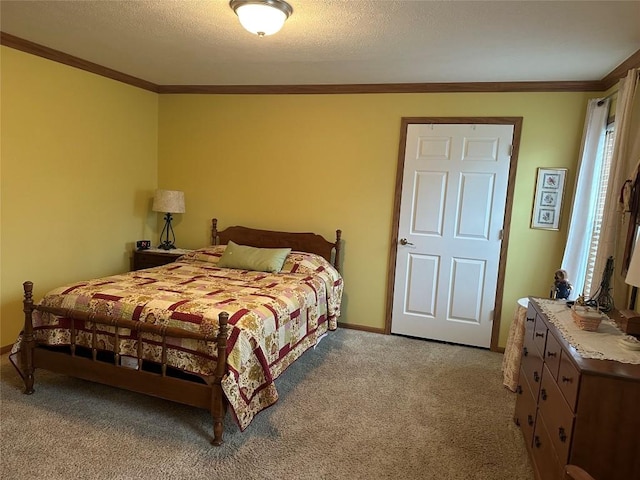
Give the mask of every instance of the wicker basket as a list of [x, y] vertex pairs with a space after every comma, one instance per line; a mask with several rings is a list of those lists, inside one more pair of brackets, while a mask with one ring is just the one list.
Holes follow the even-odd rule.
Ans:
[[597, 331], [602, 319], [602, 314], [596, 309], [590, 307], [576, 306], [571, 307], [571, 313], [574, 321], [580, 329], [587, 331]]

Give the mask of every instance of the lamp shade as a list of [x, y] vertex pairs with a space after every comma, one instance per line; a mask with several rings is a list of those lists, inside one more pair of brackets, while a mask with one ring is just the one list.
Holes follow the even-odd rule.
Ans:
[[152, 209], [153, 211], [167, 213], [185, 213], [185, 207], [184, 192], [180, 191], [158, 189], [155, 193]]
[[630, 262], [625, 280], [626, 283], [633, 286], [638, 287], [640, 286], [640, 242], [634, 248]]
[[248, 31], [261, 37], [274, 34], [282, 28], [286, 20], [291, 14], [293, 10], [289, 4], [282, 0], [232, 0], [230, 3], [231, 8], [235, 11], [242, 26]]

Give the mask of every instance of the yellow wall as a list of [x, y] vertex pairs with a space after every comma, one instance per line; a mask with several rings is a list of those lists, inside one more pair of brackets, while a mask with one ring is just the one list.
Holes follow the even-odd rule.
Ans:
[[393, 202], [401, 116], [520, 116], [524, 118], [507, 263], [500, 345], [504, 345], [517, 297], [548, 294], [554, 270], [560, 266], [569, 213], [567, 202], [560, 232], [529, 229], [536, 167], [569, 167], [565, 200], [571, 199], [587, 99], [595, 95], [584, 93], [484, 93], [331, 95], [158, 95], [2, 46], [1, 64], [1, 280], [2, 292], [0, 345], [10, 345], [21, 326], [21, 283], [28, 278], [36, 283], [36, 297], [60, 283], [127, 270], [134, 240], [144, 238], [158, 239], [157, 215], [149, 212], [151, 198], [155, 187], [185, 190], [188, 212], [174, 217], [178, 245], [190, 249], [208, 244], [210, 217], [219, 217], [221, 227], [237, 224], [273, 229], [315, 231], [333, 240], [336, 228], [343, 229], [344, 249], [343, 271], [346, 282], [343, 322], [376, 329], [384, 327]]
[[156, 229], [156, 215], [149, 215], [149, 200], [157, 184], [157, 139], [158, 95], [153, 93], [2, 46], [0, 52], [1, 145], [0, 149], [1, 189], [1, 291], [0, 346], [13, 343], [22, 325], [21, 301], [23, 280], [34, 281], [36, 299], [50, 289], [64, 283], [128, 270], [130, 253], [135, 239], [148, 238]]
[[516, 183], [506, 275], [500, 345], [504, 346], [517, 298], [529, 295], [548, 295], [555, 270], [560, 266], [569, 215], [568, 203], [562, 214], [562, 228], [559, 232], [529, 229], [537, 167], [565, 167], [569, 169], [565, 199], [571, 198], [588, 94], [584, 93], [445, 93], [437, 94], [303, 95], [164, 95], [160, 96], [158, 170], [160, 187], [185, 190], [187, 210], [175, 224], [179, 246], [193, 248], [209, 243], [209, 218], [217, 216], [221, 227], [238, 224], [261, 228], [319, 232], [331, 240], [337, 227], [343, 230], [345, 294], [342, 322], [373, 328], [384, 328], [393, 202], [401, 116], [520, 116], [524, 118]]

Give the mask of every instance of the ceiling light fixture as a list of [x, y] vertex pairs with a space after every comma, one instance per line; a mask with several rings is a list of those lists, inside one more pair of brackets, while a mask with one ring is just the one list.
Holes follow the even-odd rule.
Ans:
[[279, 31], [288, 17], [293, 13], [293, 9], [289, 4], [282, 0], [231, 0], [229, 4], [238, 17], [241, 24], [248, 31], [262, 37], [267, 35], [271, 35]]

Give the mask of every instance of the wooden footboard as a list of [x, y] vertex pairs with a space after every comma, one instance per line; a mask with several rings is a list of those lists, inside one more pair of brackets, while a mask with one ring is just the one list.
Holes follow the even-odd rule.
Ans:
[[[226, 351], [228, 323], [228, 313], [222, 312], [219, 316], [219, 330], [217, 335], [207, 335], [178, 328], [121, 319], [67, 309], [35, 305], [33, 301], [33, 283], [28, 281], [23, 284], [24, 292], [23, 308], [25, 319], [20, 355], [26, 394], [34, 393], [34, 374], [37, 367], [59, 373], [126, 389], [210, 410], [213, 420], [214, 437], [212, 443], [217, 446], [223, 443], [223, 423], [227, 407], [227, 402], [220, 383], [227, 372], [227, 356]], [[169, 376], [167, 370], [167, 338], [192, 339], [216, 343], [218, 361], [213, 379], [208, 385]], [[86, 358], [77, 354], [76, 335], [75, 322], [71, 322], [70, 353], [51, 350], [37, 345], [33, 332], [32, 315], [34, 311], [47, 312], [58, 316], [92, 323], [90, 357]], [[133, 332], [153, 334], [161, 338], [161, 359], [159, 373], [143, 370], [143, 336], [138, 336], [137, 368], [122, 366], [119, 351], [119, 328], [128, 329]], [[97, 324], [115, 328], [112, 363], [98, 359], [97, 336], [98, 332]]]

